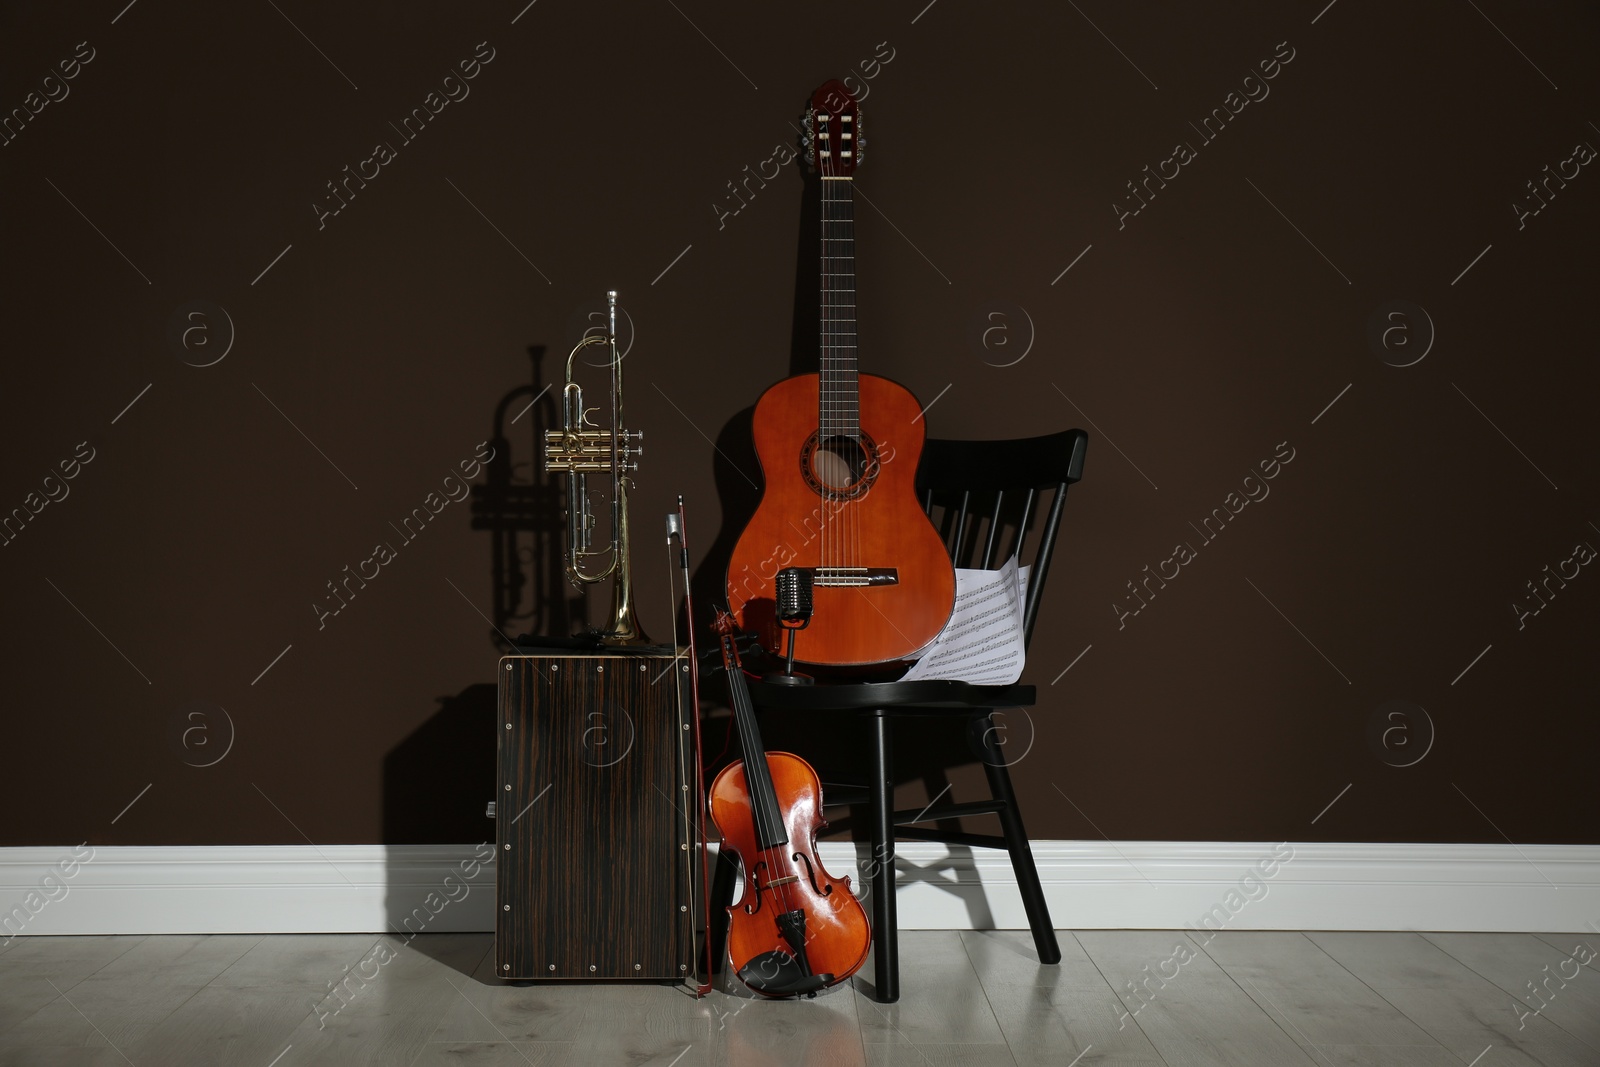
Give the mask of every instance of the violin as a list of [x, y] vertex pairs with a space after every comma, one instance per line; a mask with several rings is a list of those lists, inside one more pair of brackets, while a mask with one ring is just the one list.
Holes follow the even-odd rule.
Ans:
[[743, 758], [720, 771], [712, 784], [709, 799], [712, 817], [722, 839], [722, 848], [736, 856], [741, 869], [743, 896], [729, 909], [729, 957], [740, 979], [753, 991], [771, 997], [810, 995], [847, 979], [863, 965], [872, 940], [866, 912], [850, 890], [850, 878], [832, 878], [816, 858], [816, 833], [824, 826], [821, 784], [813, 768], [797, 755], [764, 750], [739, 655], [736, 625], [730, 613], [718, 612], [717, 632]]

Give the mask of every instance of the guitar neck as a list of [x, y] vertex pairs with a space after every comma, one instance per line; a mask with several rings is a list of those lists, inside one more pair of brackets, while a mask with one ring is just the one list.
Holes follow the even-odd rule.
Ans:
[[856, 284], [853, 217], [853, 179], [846, 177], [824, 177], [819, 183], [821, 187], [821, 357], [819, 411], [819, 430], [822, 437], [840, 436], [859, 440], [859, 389], [856, 334]]

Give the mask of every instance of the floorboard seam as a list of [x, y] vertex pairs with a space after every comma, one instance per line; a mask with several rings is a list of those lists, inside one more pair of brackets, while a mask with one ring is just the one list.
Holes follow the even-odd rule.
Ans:
[[[1115, 1003], [1126, 1013], [1126, 1004], [1101, 967], [1078, 938], [1076, 931], [1066, 931], [1073, 939], [1084, 956], [1095, 969], [1111, 992]], [[1173, 1067], [1157, 1046], [1148, 1033], [1144, 1032], [1141, 1025], [1137, 1022], [1136, 1015], [1129, 1013], [1129, 1017], [1150, 1048], [1156, 1055], [1164, 1067]]]
[[1012, 1060], [1014, 1066], [1021, 1064], [1005, 1028], [1001, 1022], [975, 962], [972, 958], [966, 936], [967, 931], [957, 931], [957, 938], [977, 986], [983, 996], [985, 1004], [995, 1022], [1007, 1051]]
[[[1518, 994], [1514, 991], [1505, 990], [1494, 978], [1482, 972], [1427, 936], [1427, 932], [1419, 932], [1419, 936], [1427, 943], [1492, 986], [1504, 992], [1514, 1000], [1518, 999]], [[1593, 1049], [1594, 1045], [1584, 1037], [1569, 1030], [1554, 1018], [1540, 1011], [1536, 1015], [1579, 1043]], [[1530, 934], [1518, 934], [1532, 938], [1543, 945], [1543, 939]], [[1559, 953], [1561, 949], [1551, 949]]]
[[1439, 1047], [1449, 1051], [1447, 1047], [1429, 1030], [1394, 1004], [1377, 989], [1354, 972], [1341, 960], [1326, 948], [1310, 937], [1306, 931], [1296, 931], [1300, 936], [1352, 978], [1427, 1036]]
[[[1201, 951], [1217, 968], [1241, 993], [1252, 1004], [1299, 1050], [1300, 1045], [1283, 1025], [1287, 1021], [1292, 1028], [1293, 1023], [1289, 1021], [1286, 1014], [1283, 1022], [1279, 1021], [1272, 1012], [1263, 1007], [1216, 958], [1205, 949], [1205, 944], [1200, 944]], [[1311, 1049], [1331, 1064], [1332, 1060], [1315, 1045], [1308, 1045]], [[1315, 1064], [1317, 1059], [1307, 1055], [1308, 1061]]]
[[[246, 948], [220, 971], [198, 987], [190, 995], [151, 1025], [148, 1032], [153, 1033], [163, 1024], [208, 987], [218, 977], [229, 969], [258, 945], [263, 938], [259, 937]], [[202, 946], [218, 935], [204, 935], [200, 941], [196, 942], [196, 947]], [[129, 1045], [131, 1049], [143, 1043], [142, 1039]]]

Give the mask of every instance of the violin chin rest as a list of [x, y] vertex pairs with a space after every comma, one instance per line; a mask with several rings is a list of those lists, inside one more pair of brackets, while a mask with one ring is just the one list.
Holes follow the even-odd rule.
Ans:
[[812, 996], [834, 982], [834, 974], [806, 974], [795, 957], [778, 949], [753, 957], [738, 973], [738, 977], [750, 988], [764, 995], [776, 997], [805, 995]]

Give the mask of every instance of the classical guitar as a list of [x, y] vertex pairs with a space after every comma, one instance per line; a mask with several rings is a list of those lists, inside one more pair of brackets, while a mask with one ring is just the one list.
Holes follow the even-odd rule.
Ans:
[[906, 388], [885, 378], [857, 373], [857, 308], [853, 216], [853, 178], [862, 148], [860, 108], [841, 82], [830, 81], [817, 90], [807, 115], [807, 155], [818, 173], [821, 199], [821, 363], [819, 373], [793, 377], [770, 387], [755, 405], [752, 434], [766, 481], [761, 502], [731, 554], [728, 576], [728, 601], [742, 628], [756, 633], [767, 650], [778, 653], [780, 640], [774, 597], [776, 573], [790, 566], [812, 571], [815, 615], [797, 657], [807, 663], [838, 666], [886, 663], [914, 658], [941, 631], [953, 611], [955, 574], [942, 541], [916, 499], [914, 483], [925, 432], [920, 404]]
[[737, 856], [742, 872], [743, 894], [739, 903], [730, 908], [729, 957], [739, 978], [752, 990], [771, 997], [811, 994], [849, 978], [864, 963], [871, 941], [870, 925], [860, 902], [850, 893], [850, 879], [830, 877], [816, 856], [815, 835], [823, 826], [821, 785], [813, 768], [798, 755], [764, 750], [741, 664], [733, 616], [720, 611], [716, 625], [743, 759], [724, 768], [713, 781], [708, 802], [724, 848]]

